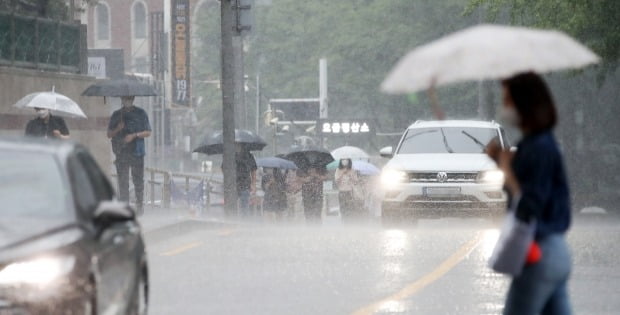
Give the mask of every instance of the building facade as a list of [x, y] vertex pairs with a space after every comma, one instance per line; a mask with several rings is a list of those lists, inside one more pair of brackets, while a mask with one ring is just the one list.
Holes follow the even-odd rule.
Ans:
[[151, 73], [151, 42], [152, 38], [151, 25], [151, 16], [155, 13], [163, 14], [164, 6], [164, 0], [100, 0], [94, 5], [89, 7], [86, 12], [85, 22], [88, 26], [88, 48], [93, 49], [124, 49], [125, 72], [136, 73]]

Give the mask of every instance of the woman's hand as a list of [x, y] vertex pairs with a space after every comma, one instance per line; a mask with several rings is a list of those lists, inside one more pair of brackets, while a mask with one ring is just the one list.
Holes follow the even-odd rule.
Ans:
[[485, 149], [485, 153], [493, 160], [495, 161], [499, 169], [503, 171], [505, 179], [505, 186], [511, 194], [515, 195], [520, 193], [520, 186], [512, 169], [512, 162], [514, 158], [514, 153], [507, 149], [503, 149], [500, 144], [498, 140], [495, 138], [489, 142]]
[[499, 141], [495, 138], [489, 142], [485, 148], [485, 153], [494, 161], [499, 165], [499, 161], [500, 155], [503, 150]]
[[503, 171], [505, 179], [505, 186], [508, 190], [513, 196], [520, 194], [520, 185], [516, 177], [512, 168], [512, 162], [514, 158], [514, 153], [508, 150], [501, 150], [498, 156], [498, 164], [499, 168]]

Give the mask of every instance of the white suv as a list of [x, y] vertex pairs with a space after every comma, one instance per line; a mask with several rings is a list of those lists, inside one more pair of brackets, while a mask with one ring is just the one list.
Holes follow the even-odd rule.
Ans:
[[382, 221], [389, 224], [401, 221], [405, 216], [410, 217], [415, 221], [419, 218], [455, 216], [480, 216], [497, 217], [505, 208], [506, 197], [502, 189], [504, 176], [497, 166], [484, 152], [486, 145], [492, 140], [497, 140], [505, 148], [509, 147], [502, 127], [496, 122], [451, 120], [453, 121], [419, 121], [410, 126], [403, 135], [396, 149], [388, 147], [381, 149], [381, 156], [392, 158], [382, 170], [381, 179], [384, 196], [382, 202]]

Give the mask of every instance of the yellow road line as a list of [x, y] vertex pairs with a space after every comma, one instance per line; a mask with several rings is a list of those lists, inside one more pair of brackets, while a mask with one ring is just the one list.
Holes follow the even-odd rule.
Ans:
[[179, 247], [172, 250], [161, 253], [160, 255], [165, 256], [171, 256], [179, 254], [191, 249], [199, 246], [203, 244], [203, 242], [194, 242]]
[[216, 235], [221, 236], [227, 236], [233, 234], [235, 231], [235, 229], [221, 229], [223, 230], [218, 230], [216, 233]]
[[354, 312], [353, 315], [369, 315], [379, 311], [397, 301], [405, 299], [414, 295], [425, 287], [439, 279], [452, 269], [468, 255], [472, 251], [479, 245], [482, 239], [482, 234], [478, 234], [473, 238], [462, 246], [435, 269], [421, 278], [407, 286], [398, 292], [379, 301], [365, 307]]

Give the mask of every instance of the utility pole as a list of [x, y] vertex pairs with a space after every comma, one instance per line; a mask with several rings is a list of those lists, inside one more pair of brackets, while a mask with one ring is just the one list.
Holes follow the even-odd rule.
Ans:
[[223, 132], [223, 157], [222, 166], [224, 178], [224, 191], [225, 213], [229, 215], [237, 214], [237, 199], [238, 193], [236, 188], [235, 143], [235, 107], [240, 110], [240, 104], [243, 105], [244, 84], [243, 77], [243, 49], [241, 33], [251, 28], [247, 23], [247, 19], [251, 6], [249, 0], [221, 0], [221, 71]]
[[235, 118], [236, 126], [240, 129], [247, 129], [247, 109], [245, 105], [244, 72], [243, 61], [244, 63], [243, 48], [243, 37], [237, 34], [233, 36], [234, 64], [235, 97]]
[[325, 146], [325, 141], [324, 136], [322, 132], [322, 122], [328, 118], [328, 84], [327, 65], [327, 61], [324, 57], [319, 60], [319, 122], [320, 122], [317, 126], [317, 135], [319, 135], [319, 142], [321, 147]]
[[223, 157], [222, 161], [224, 192], [224, 208], [226, 215], [233, 215], [237, 213], [236, 169], [235, 164], [235, 102], [234, 58], [233, 37], [235, 34], [232, 4], [237, 0], [221, 0], [221, 10], [221, 80], [222, 94], [223, 144]]

